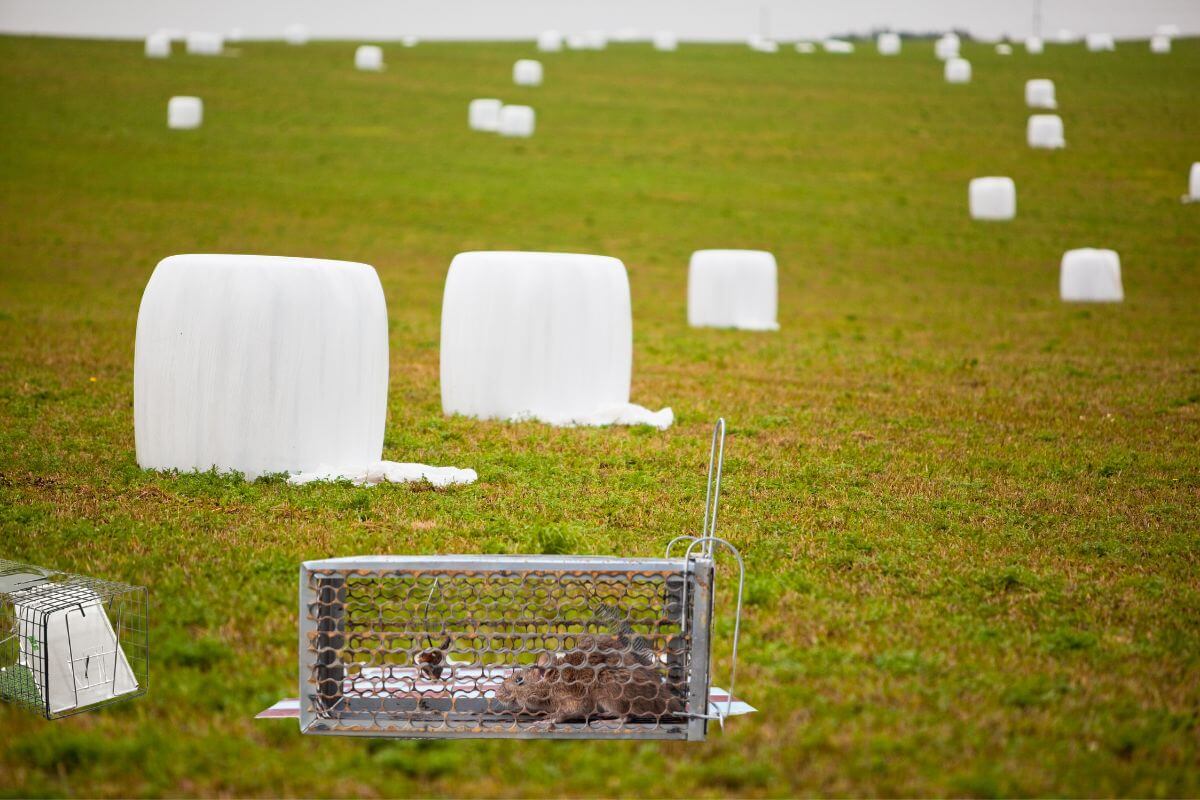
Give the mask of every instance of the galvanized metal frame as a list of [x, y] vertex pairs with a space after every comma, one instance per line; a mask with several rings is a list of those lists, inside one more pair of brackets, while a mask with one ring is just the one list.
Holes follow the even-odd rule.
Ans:
[[[305, 562], [300, 571], [299, 673], [301, 730], [306, 733], [417, 738], [632, 738], [687, 739], [703, 738], [707, 723], [709, 593], [698, 588], [711, 582], [712, 564], [708, 558], [671, 559], [559, 556], [368, 556]], [[417, 575], [451, 582], [457, 576], [509, 578], [515, 576], [560, 576], [583, 582], [594, 576], [647, 583], [652, 577], [664, 586], [678, 575], [680, 599], [691, 597], [693, 602], [680, 602], [678, 628], [693, 631], [683, 665], [687, 712], [669, 715], [675, 721], [608, 723], [603, 721], [563, 722], [550, 731], [541, 731], [534, 724], [497, 720], [486, 697], [391, 698], [360, 703], [345, 687], [349, 682], [343, 666], [334, 656], [348, 642], [335, 610], [344, 602], [345, 581]], [[443, 725], [433, 724], [419, 712], [453, 712], [458, 718]], [[479, 718], [476, 725], [462, 721], [473, 714]], [[381, 683], [386, 686], [390, 676], [384, 675]]]

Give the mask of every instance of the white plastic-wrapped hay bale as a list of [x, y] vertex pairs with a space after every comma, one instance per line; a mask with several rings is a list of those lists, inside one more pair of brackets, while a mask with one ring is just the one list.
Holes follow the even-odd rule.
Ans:
[[501, 100], [493, 98], [479, 98], [471, 101], [469, 105], [469, 127], [473, 130], [489, 132], [494, 132], [498, 131], [502, 104]]
[[971, 218], [976, 220], [997, 221], [1010, 220], [1014, 218], [1016, 213], [1016, 188], [1012, 178], [991, 176], [972, 179], [969, 184], [969, 209]]
[[1025, 99], [1028, 107], [1042, 109], [1057, 109], [1055, 83], [1049, 79], [1031, 79], [1026, 82], [1025, 89]]
[[532, 136], [535, 131], [536, 117], [534, 109], [526, 105], [503, 105], [500, 110], [498, 121], [497, 131], [501, 136], [527, 138]]
[[1124, 297], [1119, 256], [1114, 250], [1084, 248], [1067, 251], [1062, 258], [1060, 273], [1060, 298], [1066, 302], [1122, 302]]
[[1200, 202], [1200, 161], [1192, 164], [1189, 175], [1189, 179], [1188, 194], [1184, 196], [1184, 202]]
[[527, 86], [541, 86], [543, 79], [543, 66], [539, 61], [528, 59], [521, 59], [516, 61], [513, 67], [513, 80], [516, 85]]
[[815, 52], [816, 48], [812, 42], [804, 41], [800, 41], [795, 43], [794, 47], [796, 52], [802, 54], [811, 54]]
[[757, 35], [751, 35], [747, 41], [749, 48], [757, 52], [768, 53], [774, 53], [778, 52], [778, 43], [773, 40]]
[[777, 330], [777, 267], [774, 255], [764, 250], [698, 250], [692, 254], [689, 264], [688, 289], [688, 323], [694, 327], [715, 327], [762, 331]]
[[171, 54], [171, 39], [164, 31], [156, 31], [146, 38], [144, 45], [144, 53], [147, 58], [168, 58]]
[[1042, 54], [1044, 51], [1044, 42], [1039, 36], [1028, 36], [1024, 41], [1025, 51], [1030, 54]]
[[568, 49], [573, 50], [583, 50], [588, 49], [588, 44], [586, 39], [583, 34], [568, 34], [565, 39], [565, 44]]
[[594, 50], [602, 50], [606, 49], [608, 42], [608, 38], [604, 31], [596, 29], [584, 31], [583, 37], [585, 45], [585, 49]]
[[971, 82], [972, 72], [971, 63], [962, 58], [956, 57], [946, 60], [944, 67], [944, 77], [946, 82], [954, 84], [965, 84]]
[[935, 42], [935, 54], [938, 59], [944, 61], [958, 57], [960, 49], [960, 39], [956, 34], [950, 33], [946, 33]]
[[1166, 54], [1171, 52], [1172, 46], [1172, 41], [1170, 37], [1161, 35], [1155, 35], [1150, 39], [1149, 46], [1151, 52], [1155, 54]]
[[1055, 114], [1036, 114], [1030, 116], [1027, 126], [1027, 142], [1029, 147], [1040, 149], [1060, 149], [1066, 147], [1062, 118]]
[[877, 50], [880, 55], [889, 56], [900, 55], [902, 46], [900, 35], [893, 32], [885, 32], [879, 34], [876, 41]]
[[632, 364], [632, 319], [628, 278], [622, 261], [604, 256], [552, 253], [504, 252], [470, 252], [456, 255], [447, 274], [442, 312], [440, 373], [443, 412], [485, 419], [534, 419], [557, 425], [650, 424], [664, 429], [674, 420], [670, 408], [655, 413], [629, 402]]
[[193, 55], [216, 56], [223, 53], [223, 37], [217, 33], [204, 31], [188, 32], [186, 39], [186, 53]]
[[362, 71], [382, 71], [384, 68], [383, 50], [378, 46], [372, 45], [360, 45], [355, 52], [355, 69]]
[[262, 474], [360, 465], [380, 461], [387, 400], [388, 372], [387, 314], [382, 289], [374, 269], [364, 264], [314, 259], [229, 255], [180, 255], [159, 262], [144, 292], [137, 322], [134, 376], [134, 405], [137, 461], [145, 469], [239, 471], [252, 478]]
[[1086, 37], [1086, 47], [1089, 52], [1107, 52], [1115, 50], [1115, 42], [1113, 36], [1107, 33], [1089, 33]]
[[1079, 40], [1079, 36], [1073, 30], [1064, 28], [1058, 30], [1055, 37], [1058, 44], [1065, 45], [1076, 44]]
[[419, 37], [412, 35], [406, 35], [401, 38], [401, 43], [403, 47], [408, 48], [416, 47], [419, 43]]
[[234, 255], [183, 255], [166, 258], [153, 270], [138, 312], [134, 361], [134, 415], [137, 462], [143, 469], [238, 472], [251, 479], [269, 473], [292, 472], [291, 483], [344, 479], [360, 483], [425, 480], [438, 485], [474, 482], [474, 471], [381, 461], [388, 388], [388, 323], [382, 288], [373, 268], [364, 264], [316, 259]]
[[233, 43], [239, 43], [243, 41], [245, 36], [244, 30], [239, 27], [233, 27], [226, 36], [226, 41]]
[[658, 31], [653, 34], [652, 40], [653, 48], [658, 51], [667, 52], [672, 52], [678, 50], [678, 39], [675, 33], [668, 31]]
[[287, 26], [284, 30], [284, 39], [289, 45], [298, 46], [302, 46], [307, 44], [309, 40], [309, 33], [307, 27], [298, 23], [294, 23]]
[[203, 104], [200, 98], [192, 96], [176, 96], [169, 99], [167, 119], [169, 129], [194, 129], [201, 126], [203, 117]]
[[1180, 35], [1180, 30], [1179, 25], [1168, 23], [1158, 25], [1155, 30], [1155, 34], [1170, 37], [1172, 38]]
[[1012, 46], [1006, 42], [996, 43], [995, 49], [996, 55], [1007, 56], [1012, 55], [1013, 51]]
[[563, 35], [558, 30], [547, 30], [540, 33], [537, 40], [537, 50], [544, 52], [560, 52], [563, 48]]
[[855, 50], [854, 43], [844, 40], [832, 38], [823, 41], [823, 48], [827, 53], [838, 54], [852, 54]]

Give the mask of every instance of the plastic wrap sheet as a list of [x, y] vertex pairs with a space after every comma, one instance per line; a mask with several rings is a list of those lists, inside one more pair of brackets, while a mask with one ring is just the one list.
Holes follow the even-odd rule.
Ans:
[[292, 474], [287, 482], [298, 485], [321, 481], [348, 481], [358, 485], [375, 485], [388, 482], [397, 483], [426, 481], [436, 487], [474, 483], [478, 478], [475, 470], [450, 467], [435, 467], [414, 463], [403, 463], [388, 461], [377, 461], [372, 463], [349, 469], [327, 467]]
[[971, 180], [969, 186], [969, 206], [971, 218], [979, 220], [1009, 220], [1014, 218], [1016, 213], [1016, 190], [1014, 181], [1007, 177], [982, 177]]
[[356, 49], [355, 56], [355, 68], [361, 71], [382, 71], [384, 67], [383, 51], [380, 47], [372, 45], [361, 45]]
[[168, 127], [172, 129], [192, 129], [200, 127], [203, 117], [203, 104], [201, 98], [190, 96], [177, 96], [170, 98], [168, 104]]
[[628, 278], [623, 264], [618, 259], [592, 255], [514, 252], [473, 252], [456, 255], [447, 275], [442, 314], [441, 359], [441, 391], [444, 412], [485, 419], [536, 420], [556, 425], [646, 424], [665, 429], [674, 420], [670, 408], [655, 413], [629, 402], [632, 361], [632, 321]]
[[956, 57], [946, 60], [944, 68], [944, 75], [946, 82], [956, 84], [965, 84], [971, 82], [972, 70], [970, 62], [961, 58]]
[[354, 470], [381, 459], [388, 386], [388, 335], [386, 306], [376, 270], [365, 264], [313, 259], [231, 255], [179, 255], [162, 260], [153, 272], [143, 296], [137, 322], [134, 371], [134, 411], [137, 460], [142, 467], [155, 469], [239, 471], [252, 478], [262, 474], [323, 469]]
[[1068, 302], [1122, 302], [1124, 297], [1119, 256], [1114, 250], [1084, 248], [1067, 251], [1062, 258], [1060, 276], [1060, 292], [1062, 300]]
[[501, 136], [512, 137], [530, 137], [535, 133], [536, 116], [533, 108], [523, 105], [503, 105], [500, 110], [497, 131]]
[[543, 78], [543, 69], [542, 65], [539, 61], [528, 59], [521, 59], [516, 61], [513, 67], [513, 80], [516, 85], [527, 86], [541, 86]]
[[1056, 114], [1039, 114], [1030, 116], [1027, 126], [1027, 137], [1028, 145], [1033, 148], [1050, 149], [1058, 149], [1066, 147], [1062, 119]]
[[764, 331], [777, 330], [777, 267], [775, 257], [770, 252], [751, 250], [703, 250], [694, 252], [690, 259], [688, 282], [688, 322], [693, 327], [717, 327]]
[[1041, 109], [1057, 109], [1055, 83], [1049, 79], [1031, 79], [1026, 82], [1025, 89], [1025, 98], [1027, 107]]
[[496, 132], [499, 127], [499, 121], [502, 104], [501, 100], [493, 98], [478, 98], [471, 101], [469, 105], [469, 127], [473, 130], [489, 132]]

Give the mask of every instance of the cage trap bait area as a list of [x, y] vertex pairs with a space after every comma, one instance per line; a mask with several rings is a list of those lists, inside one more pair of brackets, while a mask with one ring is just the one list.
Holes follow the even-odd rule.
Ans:
[[304, 733], [407, 737], [484, 737], [704, 739], [709, 718], [709, 660], [714, 571], [711, 555], [693, 556], [685, 558], [643, 559], [554, 556], [379, 556], [306, 562], [300, 569], [300, 727]]
[[0, 559], [0, 699], [52, 720], [143, 695], [148, 685], [148, 602], [145, 588]]

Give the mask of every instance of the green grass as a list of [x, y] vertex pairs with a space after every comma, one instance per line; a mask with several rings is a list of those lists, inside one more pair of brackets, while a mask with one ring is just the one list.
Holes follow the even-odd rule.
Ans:
[[[1052, 45], [1041, 58], [966, 45], [976, 76], [969, 86], [947, 86], [928, 45], [908, 44], [901, 58], [762, 55], [740, 47], [686, 46], [673, 55], [622, 45], [601, 53], [547, 54], [545, 87], [510, 86], [511, 63], [532, 49], [521, 44], [386, 46], [386, 74], [355, 73], [352, 43], [241, 46], [230, 58], [146, 61], [139, 44], [0, 38], [0, 552], [15, 559], [149, 585], [153, 602], [151, 693], [138, 701], [48, 724], [0, 706], [0, 795], [1164, 795], [1200, 794], [1200, 263], [1200, 206], [1180, 204], [1200, 128], [1200, 40], [1180, 41], [1168, 57], [1130, 43], [1111, 55]], [[703, 744], [346, 741], [299, 736], [295, 723], [252, 720], [279, 697], [295, 695], [296, 564], [306, 558], [381, 552], [567, 552], [654, 555], [674, 536], [699, 529], [710, 423], [721, 413], [731, 422], [721, 531], [742, 548], [750, 572], [738, 688], [761, 713], [732, 721]], [[362, 260], [377, 267], [390, 305], [391, 383], [385, 458], [476, 467], [479, 484], [439, 492], [397, 485], [370, 489], [143, 473], [135, 465], [131, 401], [134, 323], [141, 292], [157, 260], [179, 252], [249, 252]], [[614, 254], [629, 266], [635, 317], [634, 402], [676, 409], [672, 430], [564, 430], [442, 417], [437, 385], [442, 279], [454, 253], [477, 248], [551, 249]], [[691, 330], [685, 324], [686, 258], [701, 247], [764, 247], [781, 266], [779, 334]], [[1064, 249], [1109, 246], [1121, 253], [1128, 301], [1116, 306], [1061, 305], [1056, 270]], [[1069, 147], [1060, 153], [1026, 149], [1023, 83], [1029, 76], [1056, 79]], [[479, 95], [535, 105], [538, 136], [519, 142], [468, 132], [466, 102]], [[1009, 224], [971, 223], [965, 210], [968, 179], [993, 173], [1017, 180], [1020, 216]], [[167, 97], [194, 93], [205, 99], [205, 127], [189, 133], [165, 129]], [[726, 617], [716, 655], [728, 655]]]

